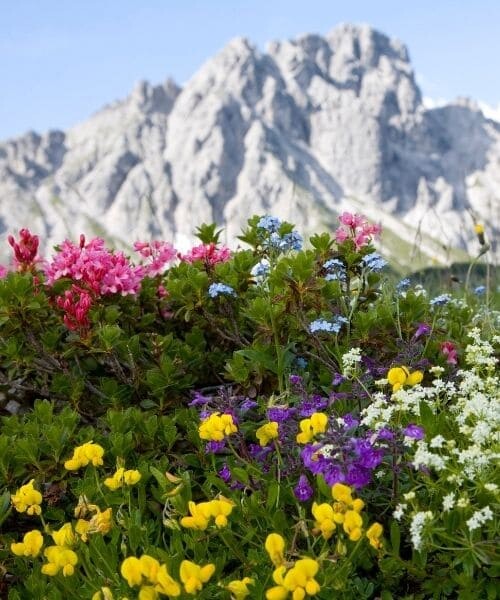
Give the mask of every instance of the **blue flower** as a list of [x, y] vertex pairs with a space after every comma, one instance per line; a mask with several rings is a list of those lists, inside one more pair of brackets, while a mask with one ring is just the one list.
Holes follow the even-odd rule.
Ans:
[[486, 286], [482, 285], [480, 285], [474, 289], [474, 294], [478, 295], [482, 295], [484, 294], [486, 290]]
[[411, 282], [409, 278], [404, 278], [398, 283], [396, 287], [396, 291], [400, 292], [405, 290], [409, 287]]
[[222, 283], [214, 283], [209, 286], [208, 290], [208, 294], [211, 298], [215, 298], [222, 294], [222, 295], [226, 295], [235, 296], [237, 295], [232, 287]]
[[446, 293], [438, 296], [437, 296], [431, 300], [430, 301], [430, 305], [433, 306], [443, 306], [447, 304], [451, 299], [451, 295]]
[[328, 321], [325, 319], [318, 319], [310, 323], [309, 328], [310, 333], [322, 332], [333, 333], [339, 333], [340, 330], [343, 324], [348, 322], [347, 319], [341, 316], [336, 316], [333, 321]]
[[266, 258], [254, 265], [250, 272], [253, 277], [265, 277], [269, 275], [270, 269], [270, 265]]
[[295, 359], [295, 363], [298, 369], [304, 369], [306, 368], [308, 364], [307, 360], [302, 357], [298, 357]]
[[376, 252], [374, 252], [365, 256], [362, 261], [365, 267], [372, 271], [378, 272], [384, 268], [388, 264], [386, 260], [382, 256]]
[[346, 280], [346, 269], [344, 264], [341, 260], [337, 259], [330, 259], [323, 264], [323, 269], [327, 270], [328, 272], [324, 279], [327, 281], [331, 281], [335, 280], [344, 281]]
[[280, 243], [280, 248], [285, 251], [294, 250], [298, 251], [302, 249], [303, 239], [301, 235], [297, 231], [293, 231], [289, 233], [284, 235]]
[[260, 219], [257, 225], [258, 228], [264, 229], [270, 233], [277, 232], [281, 225], [281, 220], [276, 217], [266, 215]]

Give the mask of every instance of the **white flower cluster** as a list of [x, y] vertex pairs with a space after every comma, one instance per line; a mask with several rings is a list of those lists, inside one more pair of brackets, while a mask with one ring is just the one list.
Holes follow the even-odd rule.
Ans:
[[342, 357], [342, 373], [344, 377], [349, 378], [355, 377], [359, 369], [359, 366], [361, 362], [361, 348], [356, 347], [351, 349], [346, 353]]
[[486, 507], [474, 512], [471, 518], [466, 521], [466, 523], [470, 531], [480, 528], [486, 522], [493, 519], [493, 513], [488, 505]]
[[443, 512], [448, 512], [453, 509], [453, 508], [455, 504], [455, 494], [456, 493], [452, 492], [443, 497], [442, 503], [443, 507]]
[[468, 365], [479, 366], [483, 365], [493, 370], [498, 360], [494, 357], [493, 346], [488, 342], [481, 339], [479, 328], [473, 328], [469, 334], [474, 343], [467, 346], [465, 353], [465, 359]]
[[432, 511], [421, 511], [414, 514], [410, 527], [410, 534], [412, 543], [414, 548], [418, 551], [421, 549], [423, 540], [422, 535], [425, 525], [433, 519], [433, 515]]
[[438, 472], [444, 470], [446, 467], [446, 459], [437, 454], [430, 452], [428, 444], [425, 441], [421, 440], [416, 443], [416, 449], [413, 460], [413, 468], [418, 469], [422, 466], [432, 468]]

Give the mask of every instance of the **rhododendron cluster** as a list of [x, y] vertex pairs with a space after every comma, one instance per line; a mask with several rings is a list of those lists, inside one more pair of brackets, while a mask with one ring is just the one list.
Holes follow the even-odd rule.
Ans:
[[45, 270], [47, 285], [53, 285], [56, 280], [67, 277], [87, 288], [96, 296], [119, 293], [122, 295], [137, 294], [144, 274], [144, 266], [132, 266], [122, 252], [113, 252], [106, 248], [104, 240], [100, 238], [94, 238], [89, 243], [85, 244], [85, 236], [81, 235], [79, 246], [66, 239], [51, 262], [46, 265]]
[[193, 263], [196, 261], [200, 261], [204, 262], [206, 267], [210, 268], [219, 263], [227, 262], [231, 257], [231, 252], [229, 248], [225, 246], [218, 248], [214, 242], [209, 244], [203, 244], [193, 247], [188, 253], [183, 255], [181, 254], [178, 255], [181, 260], [188, 263]]
[[342, 243], [348, 240], [352, 240], [357, 250], [369, 244], [374, 236], [380, 234], [381, 230], [381, 226], [376, 224], [370, 224], [362, 215], [344, 212], [339, 218], [341, 225], [335, 232], [335, 238], [338, 243]]

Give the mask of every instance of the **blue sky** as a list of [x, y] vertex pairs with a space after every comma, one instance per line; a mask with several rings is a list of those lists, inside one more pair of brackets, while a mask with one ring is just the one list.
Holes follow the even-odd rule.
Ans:
[[179, 84], [186, 81], [205, 61], [233, 37], [243, 34], [262, 49], [268, 40], [289, 38], [308, 32], [324, 34], [340, 22], [368, 23], [407, 44], [424, 95], [444, 99], [469, 96], [495, 106], [500, 103], [500, 80], [498, 76], [500, 0], [417, 0], [302, 0], [256, 0], [252, 1], [228, 0], [0, 0], [0, 140], [20, 134], [30, 129], [42, 132], [50, 128], [66, 128], [84, 119], [105, 104], [127, 95], [137, 80], [145, 79], [157, 84], [171, 75]]

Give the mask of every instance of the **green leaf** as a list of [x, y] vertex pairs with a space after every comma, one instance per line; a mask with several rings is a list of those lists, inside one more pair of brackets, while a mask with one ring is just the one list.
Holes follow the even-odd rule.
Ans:
[[393, 551], [396, 555], [399, 555], [400, 545], [400, 528], [396, 520], [392, 520], [390, 531], [390, 536], [391, 544]]

